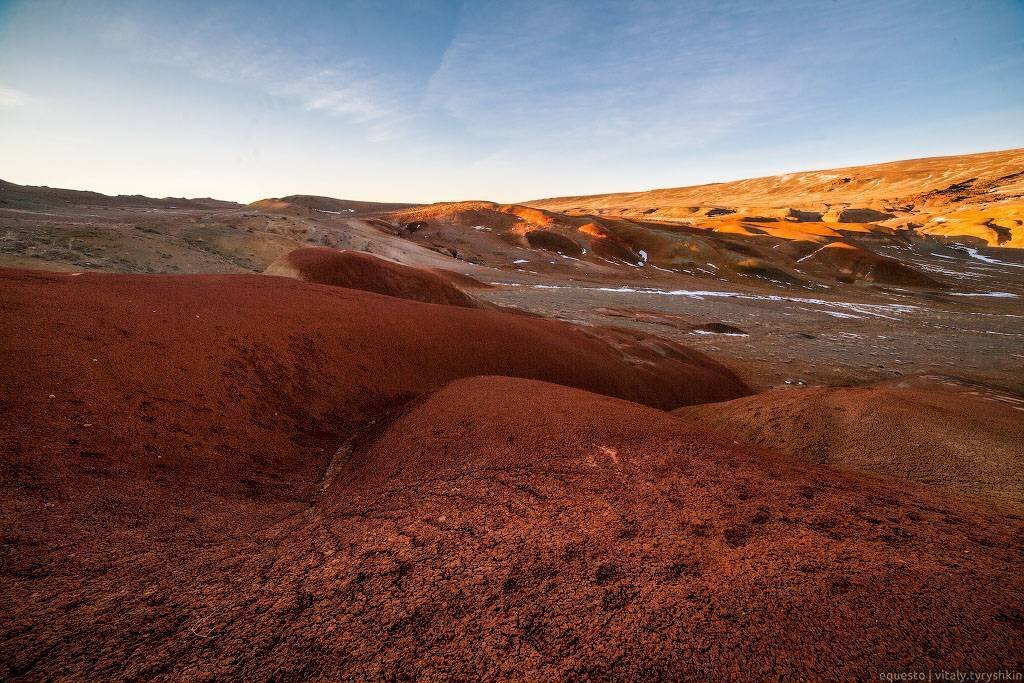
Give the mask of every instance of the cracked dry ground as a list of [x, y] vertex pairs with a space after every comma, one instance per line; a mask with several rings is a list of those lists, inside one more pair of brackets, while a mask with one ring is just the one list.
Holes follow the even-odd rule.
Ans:
[[508, 678], [865, 677], [900, 669], [1002, 669], [1024, 665], [1021, 562], [1024, 518], [996, 508], [974, 505], [913, 484], [808, 465], [714, 434], [661, 409], [740, 396], [748, 391], [728, 370], [681, 347], [580, 333], [560, 323], [500, 313], [445, 307], [259, 277], [167, 278], [39, 275], [5, 271], [3, 352], [22, 362], [4, 366], [3, 575], [0, 657], [7, 678]]

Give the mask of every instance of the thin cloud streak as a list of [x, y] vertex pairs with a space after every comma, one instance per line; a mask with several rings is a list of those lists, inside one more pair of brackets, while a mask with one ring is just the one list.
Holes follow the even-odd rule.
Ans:
[[34, 98], [19, 90], [8, 87], [0, 86], [0, 108], [9, 109], [21, 108], [29, 105], [34, 102]]
[[296, 101], [304, 110], [334, 116], [363, 129], [368, 141], [394, 138], [399, 133], [398, 127], [410, 119], [398, 93], [402, 90], [397, 80], [378, 73], [356, 59], [341, 60], [297, 54], [277, 36], [257, 32], [239, 34], [237, 27], [245, 24], [237, 17], [212, 14], [185, 31], [129, 16], [123, 16], [103, 32], [103, 38], [110, 44], [127, 52], [133, 60], [181, 68], [201, 79], [244, 87], [275, 97]]
[[602, 145], [678, 148], [702, 146], [779, 107], [782, 96], [800, 88], [772, 59], [761, 58], [737, 72], [733, 60], [725, 60], [692, 41], [701, 10], [708, 13], [707, 22], [714, 25], [713, 7], [676, 9], [655, 8], [635, 14], [626, 12], [609, 23], [582, 6], [564, 7], [543, 3], [523, 2], [478, 7], [468, 15], [428, 86], [427, 103], [446, 111], [477, 136], [564, 147]]
[[[1024, 8], [1014, 0], [930, 2], [926, 0], [793, 0], [769, 4], [735, 0], [640, 0], [628, 3], [594, 0], [352, 1], [296, 0], [286, 7], [268, 0], [180, 0], [169, 4], [153, 0], [15, 0], [0, 26], [0, 145], [0, 177], [73, 186], [95, 182], [97, 166], [107, 166], [107, 188], [174, 195], [195, 187], [201, 192], [242, 198], [258, 192], [327, 194], [422, 201], [473, 197], [505, 200], [682, 185], [808, 168], [1021, 145]], [[41, 144], [58, 139], [97, 145], [92, 158], [69, 164], [65, 144]]]

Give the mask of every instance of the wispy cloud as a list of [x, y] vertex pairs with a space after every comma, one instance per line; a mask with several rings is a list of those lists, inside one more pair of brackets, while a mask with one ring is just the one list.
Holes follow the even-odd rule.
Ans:
[[132, 59], [182, 68], [198, 78], [249, 88], [268, 95], [294, 101], [305, 110], [335, 116], [363, 129], [367, 140], [381, 140], [397, 135], [399, 126], [409, 117], [398, 96], [401, 88], [394, 80], [356, 59], [340, 59], [322, 46], [304, 45], [302, 50], [295, 49], [296, 36], [284, 36], [230, 12], [223, 11], [209, 13], [186, 25], [164, 24], [150, 14], [125, 14], [111, 21], [103, 31], [103, 37], [108, 43], [129, 53]]
[[0, 86], [0, 108], [7, 109], [13, 109], [23, 107], [30, 104], [35, 100], [31, 96], [19, 90], [12, 88]]
[[571, 5], [524, 1], [477, 5], [464, 16], [461, 28], [430, 83], [427, 101], [459, 120], [475, 135], [525, 143], [580, 149], [597, 146], [673, 149], [705, 145], [775, 108], [783, 96], [800, 88], [769, 50], [767, 37], [749, 32], [743, 36], [744, 50], [724, 49], [715, 44], [735, 26], [750, 26], [751, 18], [732, 15], [749, 11], [742, 4], [722, 9], [721, 3], [639, 4], [623, 9], [610, 5], [597, 10], [586, 4]]
[[[794, 0], [784, 3], [753, 3], [746, 0], [690, 0], [686, 2], [552, 2], [536, 0], [481, 1], [467, 4], [456, 35], [428, 86], [427, 103], [458, 121], [476, 140], [491, 144], [482, 152], [508, 147], [539, 148], [605, 162], [617, 154], [634, 159], [640, 154], [686, 155], [688, 151], [731, 143], [757, 144], [761, 132], [773, 128], [810, 133], [834, 127], [840, 120], [855, 125], [870, 111], [883, 118], [900, 102], [900, 92], [928, 87], [938, 91], [949, 78], [932, 66], [940, 49], [934, 39], [943, 26], [956, 25], [962, 10], [933, 11], [924, 0], [839, 0], [828, 3], [811, 0]], [[971, 78], [978, 70], [963, 68], [956, 73]], [[907, 15], [921, 18], [908, 26]]]
[[[233, 194], [240, 184], [289, 186], [296, 191], [362, 191], [381, 199], [390, 191], [419, 199], [470, 196], [510, 199], [702, 182], [804, 167], [841, 166], [870, 160], [1020, 145], [1021, 74], [1024, 70], [1024, 5], [1014, 0], [936, 3], [930, 0], [684, 0], [386, 0], [216, 0], [91, 0], [0, 0], [0, 106], [5, 140], [134, 138], [136, 144], [102, 149], [112, 168], [133, 169], [140, 164], [118, 160], [160, 158], [183, 179], [211, 169], [212, 193], [223, 175]], [[60, 168], [67, 147], [23, 143], [22, 167]], [[131, 172], [119, 170], [128, 188], [136, 181]], [[47, 117], [25, 116], [45, 104]], [[95, 164], [83, 164], [85, 182]], [[402, 144], [370, 144], [397, 138]]]

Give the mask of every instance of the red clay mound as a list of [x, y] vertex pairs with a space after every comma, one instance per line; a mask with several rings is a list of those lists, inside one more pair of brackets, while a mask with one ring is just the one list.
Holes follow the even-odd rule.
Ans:
[[453, 284], [453, 278], [446, 278], [433, 270], [411, 267], [362, 252], [348, 251], [312, 247], [297, 249], [283, 256], [265, 269], [267, 274], [295, 278], [308, 282], [357, 289], [417, 301], [468, 307], [477, 307], [477, 302]]
[[675, 412], [704, 426], [735, 434], [749, 441], [815, 463], [897, 477], [938, 487], [951, 494], [969, 495], [1024, 511], [1024, 397], [940, 378], [917, 378], [858, 388], [817, 388], [778, 390], [724, 403], [683, 408]]
[[[360, 433], [340, 449], [312, 495], [273, 519], [274, 495], [252, 495], [249, 527], [230, 537], [190, 536], [187, 524], [159, 536], [144, 532], [130, 508], [108, 507], [92, 521], [91, 536], [54, 555], [59, 526], [8, 526], [2, 656], [10, 676], [63, 677], [354, 679], [573, 679], [870, 678], [891, 670], [1012, 670], [1023, 663], [1021, 540], [1024, 522], [873, 480], [792, 462], [696, 431], [670, 415], [642, 406], [545, 383], [496, 377], [459, 380]], [[76, 500], [40, 480], [22, 476], [23, 494], [53, 518], [72, 514]], [[150, 485], [111, 468], [105, 485], [135, 484], [141, 499]], [[272, 452], [251, 433], [248, 449]], [[177, 483], [178, 473], [164, 471], [166, 486]], [[189, 505], [198, 518], [208, 510]]]
[[868, 250], [842, 242], [832, 242], [804, 257], [798, 260], [802, 267], [814, 269], [841, 280], [860, 280], [892, 285], [935, 288], [945, 287], [941, 283], [909, 266], [903, 264], [898, 261], [884, 257]]
[[[747, 392], [736, 376], [702, 355], [665, 342], [623, 338], [613, 331], [581, 330], [557, 322], [481, 310], [429, 305], [360, 291], [254, 276], [188, 276], [66, 275], [0, 270], [0, 355], [13, 361], [0, 364], [0, 524], [4, 530], [0, 600], [0, 676], [168, 676], [188, 678], [220, 670], [247, 670], [245, 660], [271, 671], [279, 665], [269, 641], [251, 641], [234, 665], [212, 654], [229, 642], [209, 636], [210, 611], [195, 600], [205, 587], [229, 577], [202, 570], [211, 552], [238, 547], [271, 531], [280, 519], [305, 520], [332, 455], [345, 440], [407, 400], [463, 376], [498, 373], [540, 378], [644, 401], [662, 407]], [[267, 636], [284, 647], [304, 630], [298, 611]], [[234, 593], [256, 599], [259, 586], [247, 583]], [[190, 664], [181, 647], [204, 659]], [[286, 603], [296, 596], [277, 593]]]
[[[731, 372], [702, 354], [662, 340], [490, 311], [428, 305], [360, 291], [254, 276], [178, 276], [64, 275], [0, 270], [3, 358], [19, 360], [0, 364], [1, 446], [8, 482], [34, 482], [3, 507], [8, 514], [20, 509], [35, 521], [30, 528], [45, 529], [44, 519], [67, 507], [41, 508], [32, 486], [52, 487], [57, 497], [89, 502], [81, 524], [105, 518], [108, 509], [128, 510], [142, 522], [180, 523], [200, 534], [228, 523], [218, 517], [245, 507], [249, 497], [273, 497], [283, 512], [303, 504], [332, 449], [355, 428], [377, 418], [394, 403], [431, 390], [457, 377], [499, 373], [547, 380], [669, 408], [700, 401], [730, 399], [749, 391]], [[112, 476], [148, 482], [144, 503], [134, 489], [108, 485]]]

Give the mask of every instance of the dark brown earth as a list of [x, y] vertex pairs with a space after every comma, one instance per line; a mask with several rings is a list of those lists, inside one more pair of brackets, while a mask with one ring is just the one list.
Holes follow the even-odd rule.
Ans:
[[797, 391], [781, 389], [731, 401], [677, 409], [676, 414], [700, 424], [808, 462], [914, 481], [940, 488], [952, 495], [970, 495], [982, 502], [1024, 511], [1024, 399], [1018, 395], [941, 376], [904, 378], [862, 387], [836, 388], [815, 387]]
[[935, 290], [945, 288], [944, 284], [916, 269], [908, 266], [895, 259], [884, 257], [866, 249], [853, 246], [841, 240], [827, 244], [804, 257], [799, 261], [817, 269], [821, 272], [832, 273], [837, 279], [849, 281], [863, 281], [894, 286], [927, 288]]

